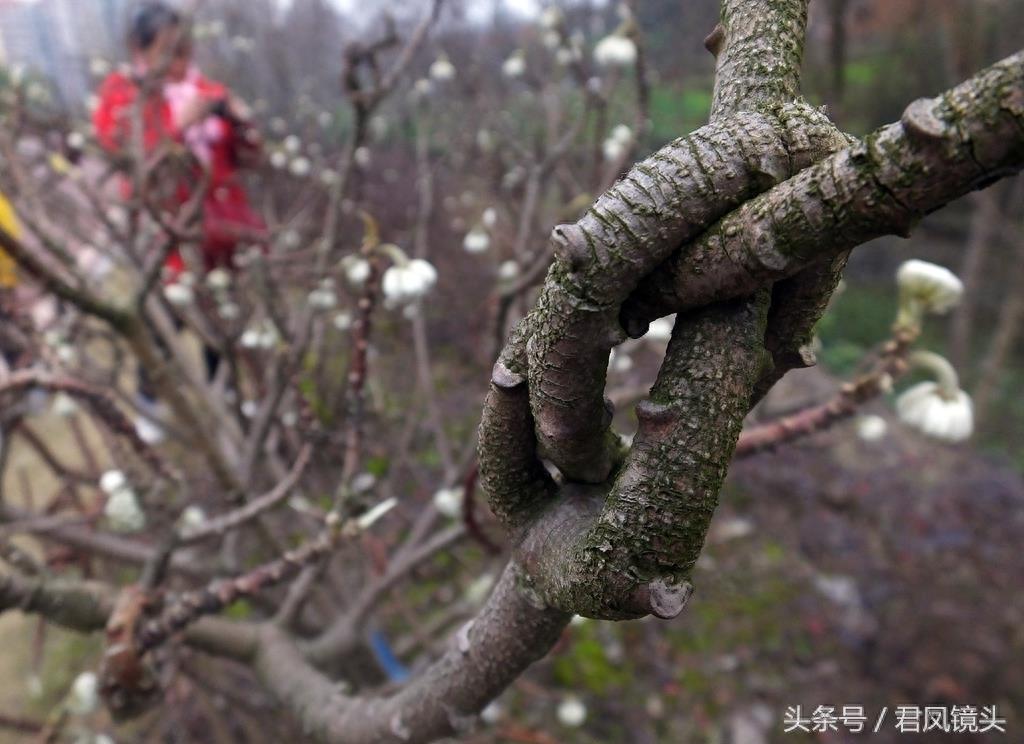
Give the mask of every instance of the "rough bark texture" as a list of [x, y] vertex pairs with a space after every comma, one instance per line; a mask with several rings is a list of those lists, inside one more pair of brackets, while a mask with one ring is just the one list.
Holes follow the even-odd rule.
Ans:
[[[620, 306], [640, 281], [680, 246], [725, 212], [847, 143], [820, 112], [803, 104], [781, 103], [761, 113], [741, 113], [722, 122], [710, 124], [670, 144], [636, 166], [597, 201], [578, 223], [556, 227], [551, 238], [556, 259], [535, 309], [518, 330], [522, 336], [501, 359], [510, 371], [528, 375], [531, 403], [541, 450], [570, 480], [600, 483], [610, 474], [614, 444], [608, 430], [612, 412], [603, 395], [609, 350], [626, 338], [619, 323]], [[513, 357], [526, 351], [526, 363]], [[635, 335], [643, 329], [626, 328]]]
[[388, 697], [349, 697], [342, 694], [337, 686], [310, 666], [298, 648], [276, 630], [265, 631], [253, 666], [270, 689], [307, 724], [310, 735], [317, 740], [358, 744], [415, 744], [470, 731], [476, 724], [476, 714], [533, 662], [545, 655], [558, 638], [572, 615], [531, 603], [517, 585], [516, 567], [508, 566], [479, 615], [459, 630], [445, 654], [400, 691]]
[[[423, 742], [465, 731], [478, 711], [555, 643], [572, 612], [599, 618], [672, 617], [682, 611], [692, 590], [689, 577], [703, 543], [750, 402], [786, 367], [811, 361], [802, 350], [837, 278], [846, 251], [879, 234], [906, 231], [923, 214], [1024, 165], [1024, 54], [1014, 55], [936, 99], [916, 101], [901, 119], [851, 146], [820, 113], [797, 101], [806, 0], [724, 0], [722, 22], [707, 42], [719, 60], [711, 124], [638, 164], [578, 222], [554, 230], [555, 259], [536, 309], [518, 326], [496, 365], [480, 431], [480, 484], [512, 534], [513, 558], [480, 614], [461, 630], [445, 653], [394, 694], [347, 696], [317, 666], [322, 648], [297, 642], [275, 625], [257, 626], [205, 618], [185, 630], [184, 641], [198, 648], [251, 664], [268, 689], [303, 722], [313, 739], [334, 742]], [[653, 317], [679, 311], [679, 318], [650, 399], [637, 407], [641, 426], [628, 455], [609, 429], [604, 390], [608, 350], [629, 332], [639, 335]], [[101, 628], [113, 605], [113, 592], [0, 575], [0, 611], [17, 606], [82, 630]], [[564, 478], [550, 478], [541, 458], [550, 459]], [[130, 542], [116, 549], [134, 557], [145, 549]]]
[[908, 106], [900, 122], [883, 127], [860, 142], [807, 169], [729, 214], [671, 260], [671, 271], [653, 273], [635, 293], [645, 301], [625, 308], [642, 319], [750, 292], [769, 279], [780, 279], [826, 254], [845, 251], [884, 234], [906, 235], [922, 216], [971, 191], [1022, 169], [1024, 160], [1024, 54], [1019, 51], [937, 98], [918, 100]]

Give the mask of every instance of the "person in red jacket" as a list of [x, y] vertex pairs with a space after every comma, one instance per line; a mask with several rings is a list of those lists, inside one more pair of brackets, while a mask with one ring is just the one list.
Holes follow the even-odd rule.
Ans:
[[[141, 103], [141, 144], [147, 156], [158, 154], [162, 148], [186, 148], [194, 160], [186, 172], [169, 170], [171, 182], [158, 184], [167, 195], [159, 197], [159, 207], [173, 213], [195, 195], [194, 190], [203, 186], [200, 252], [204, 270], [233, 267], [236, 250], [240, 244], [263, 244], [267, 225], [252, 207], [240, 178], [240, 169], [259, 152], [259, 140], [249, 123], [248, 107], [222, 84], [206, 78], [192, 63], [192, 43], [180, 14], [162, 2], [149, 2], [139, 7], [132, 19], [128, 37], [132, 65], [110, 74], [100, 86], [93, 122], [97, 141], [113, 155], [132, 152], [140, 143], [134, 128], [139, 118], [139, 95], [146, 97]], [[138, 423], [139, 434], [149, 441], [159, 441], [162, 432], [152, 419], [159, 418], [154, 394], [144, 369], [140, 370], [139, 403], [146, 417]], [[185, 271], [185, 261], [178, 250], [167, 255], [164, 278], [172, 282]], [[208, 372], [212, 375], [218, 363], [217, 353], [208, 347], [205, 351]], [[125, 174], [121, 186], [124, 199], [132, 198], [132, 174]]]

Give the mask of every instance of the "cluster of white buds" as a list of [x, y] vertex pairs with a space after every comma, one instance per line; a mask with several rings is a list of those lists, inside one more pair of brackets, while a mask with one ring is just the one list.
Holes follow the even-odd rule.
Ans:
[[526, 70], [526, 66], [524, 54], [522, 50], [517, 50], [502, 63], [502, 73], [506, 78], [514, 79], [522, 77]]
[[938, 354], [926, 351], [913, 352], [909, 360], [912, 365], [933, 372], [936, 381], [921, 382], [904, 391], [896, 400], [896, 411], [904, 422], [927, 436], [950, 443], [960, 442], [969, 438], [973, 432], [973, 406], [970, 396], [960, 388], [957, 374], [951, 364]]
[[246, 329], [242, 334], [239, 342], [242, 347], [248, 349], [258, 349], [269, 350], [274, 348], [278, 344], [280, 337], [276, 326], [270, 319], [266, 319]]
[[899, 267], [896, 276], [899, 293], [899, 314], [897, 320], [897, 326], [919, 326], [925, 314], [944, 314], [959, 303], [964, 291], [963, 285], [959, 278], [946, 268], [929, 262], [913, 259], [905, 262]]
[[380, 249], [391, 256], [395, 262], [384, 274], [382, 281], [382, 290], [387, 306], [393, 308], [414, 304], [424, 297], [437, 283], [437, 272], [433, 265], [424, 259], [415, 259], [409, 260], [401, 249], [392, 244], [383, 244]]
[[324, 311], [333, 309], [337, 304], [337, 297], [334, 279], [330, 277], [325, 277], [320, 280], [317, 288], [313, 290], [308, 294], [307, 301], [310, 308], [317, 311]]
[[612, 34], [600, 40], [594, 48], [594, 61], [600, 66], [606, 68], [615, 68], [628, 67], [636, 61], [637, 55], [637, 47], [633, 40], [626, 36], [619, 34]]
[[612, 163], [616, 163], [624, 157], [634, 140], [634, 136], [632, 130], [624, 124], [620, 124], [615, 127], [604, 141], [602, 147], [603, 156], [606, 161]]
[[429, 69], [430, 78], [441, 83], [453, 80], [456, 74], [456, 69], [445, 54], [440, 54], [431, 65]]
[[66, 706], [69, 712], [75, 715], [88, 715], [96, 711], [99, 705], [99, 681], [97, 675], [92, 672], [83, 672], [76, 677], [72, 684], [66, 702]]
[[457, 518], [461, 515], [464, 499], [464, 490], [460, 487], [442, 488], [435, 493], [432, 500], [435, 508], [443, 515], [450, 518]]
[[145, 516], [134, 490], [128, 482], [123, 472], [119, 470], [108, 470], [101, 476], [99, 484], [100, 488], [108, 497], [104, 509], [104, 514], [112, 530], [122, 532], [138, 532], [145, 526]]

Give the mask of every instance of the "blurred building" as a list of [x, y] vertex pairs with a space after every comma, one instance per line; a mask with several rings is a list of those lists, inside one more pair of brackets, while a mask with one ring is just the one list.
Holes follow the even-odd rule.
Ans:
[[124, 17], [131, 0], [0, 0], [0, 62], [6, 65], [20, 65], [52, 81], [55, 93], [62, 104], [76, 106], [87, 96], [93, 85], [89, 74], [90, 60], [95, 57], [109, 58], [119, 53]]

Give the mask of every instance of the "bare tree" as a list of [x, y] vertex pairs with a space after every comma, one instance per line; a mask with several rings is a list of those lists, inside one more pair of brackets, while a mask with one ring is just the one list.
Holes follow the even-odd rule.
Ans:
[[[380, 509], [362, 514], [343, 498], [319, 534], [260, 567], [160, 601], [152, 590], [167, 571], [208, 574], [175, 547], [259, 522], [305, 468], [304, 448], [263, 495], [252, 497], [270, 423], [312, 333], [309, 316], [295, 326], [296, 347], [278, 362], [275, 389], [246, 431], [227, 430], [233, 449], [211, 434], [207, 422], [223, 404], [182, 394], [135, 312], [148, 301], [144, 291], [130, 309], [107, 304], [61, 274], [57, 246], [45, 246], [45, 257], [2, 230], [0, 245], [58, 296], [106, 322], [156, 374], [160, 388], [236, 509], [199, 531], [153, 546], [88, 532], [75, 524], [39, 523], [3, 504], [4, 514], [34, 531], [148, 566], [139, 584], [120, 588], [13, 569], [0, 575], [0, 609], [17, 607], [81, 631], [107, 630], [104, 697], [119, 715], [132, 715], [153, 700], [157, 650], [170, 639], [249, 667], [272, 698], [288, 709], [315, 740], [335, 742], [424, 742], [466, 731], [482, 709], [556, 642], [573, 613], [599, 619], [674, 618], [683, 611], [693, 590], [691, 572], [702, 549], [728, 466], [735, 456], [826, 425], [884, 386], [883, 377], [901, 371], [910, 336], [894, 337], [871, 379], [845, 389], [838, 404], [741, 437], [744, 417], [786, 371], [813, 363], [810, 334], [838, 280], [849, 251], [877, 235], [906, 234], [923, 215], [1024, 166], [1024, 52], [1003, 60], [936, 98], [911, 102], [901, 119], [855, 142], [799, 98], [807, 0], [724, 0], [720, 22], [705, 41], [718, 62], [711, 122], [631, 167], [578, 221], [553, 228], [550, 244], [554, 259], [532, 310], [515, 326], [494, 367], [479, 429], [479, 485], [509, 535], [509, 559], [484, 606], [458, 628], [444, 650], [396, 690], [346, 692], [337, 682], [357, 665], [358, 628], [389, 587], [440, 547], [462, 536], [461, 525], [432, 533], [420, 522], [378, 576], [339, 615], [328, 615], [312, 635], [300, 627], [301, 610], [330, 595], [333, 586], [319, 581], [319, 559], [364, 534]], [[653, 319], [678, 314], [656, 383], [637, 408], [640, 429], [629, 447], [611, 430], [611, 405], [605, 400], [609, 351], [630, 336], [641, 336]], [[359, 447], [370, 314], [379, 297], [380, 243], [369, 228], [362, 253], [373, 264], [358, 305], [340, 460], [342, 493], [351, 496]], [[347, 84], [358, 122], [364, 122], [427, 31], [420, 26], [390, 72], [378, 74], [374, 44], [350, 51]], [[215, 616], [227, 603], [298, 575], [266, 621], [235, 621]], [[43, 385], [105, 406], [101, 391], [27, 372], [0, 382], [5, 393]], [[330, 193], [324, 256], [336, 248], [341, 188]], [[168, 469], [129, 435], [154, 472]], [[352, 166], [362, 135], [345, 150], [342, 173]], [[429, 211], [430, 183], [421, 184], [421, 208]], [[268, 528], [260, 538], [280, 547], [281, 539]], [[120, 418], [109, 410], [103, 415], [117, 429]], [[168, 225], [172, 237], [186, 227]]]

